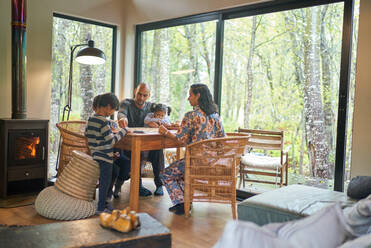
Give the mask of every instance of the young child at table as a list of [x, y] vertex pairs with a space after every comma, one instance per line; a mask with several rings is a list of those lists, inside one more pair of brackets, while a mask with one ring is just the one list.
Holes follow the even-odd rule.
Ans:
[[171, 125], [170, 121], [168, 117], [169, 116], [171, 112], [171, 108], [167, 106], [164, 104], [158, 103], [160, 104], [152, 103], [150, 107], [151, 112], [147, 114], [144, 120], [144, 125], [145, 127], [149, 127], [156, 128], [162, 125], [166, 127], [170, 127]]
[[[107, 194], [107, 202], [112, 200], [112, 196], [117, 199], [121, 191], [121, 187], [126, 180], [130, 179], [130, 163], [131, 163], [130, 159], [122, 153], [121, 149], [115, 148], [113, 150], [113, 156], [114, 160], [112, 170], [112, 175], [111, 182]], [[108, 119], [111, 129], [113, 133], [117, 133], [119, 129], [118, 123], [114, 120]], [[97, 95], [93, 100], [93, 110], [95, 111], [100, 95]]]
[[99, 165], [100, 172], [99, 183], [99, 196], [98, 201], [97, 214], [104, 212], [110, 212], [113, 210], [111, 205], [106, 202], [107, 195], [112, 178], [113, 162], [113, 146], [128, 133], [127, 128], [119, 129], [115, 134], [112, 132], [111, 123], [107, 118], [117, 111], [119, 106], [119, 101], [113, 93], [106, 93], [96, 97], [93, 102], [93, 107], [95, 114], [88, 119], [85, 134], [88, 140], [88, 145], [94, 159]]

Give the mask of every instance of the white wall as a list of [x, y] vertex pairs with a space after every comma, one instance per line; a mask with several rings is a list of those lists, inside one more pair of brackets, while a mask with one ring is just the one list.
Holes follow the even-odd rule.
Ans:
[[[27, 25], [26, 29], [27, 51], [27, 70], [26, 74], [27, 90], [27, 118], [39, 118], [50, 119], [51, 74], [52, 48], [52, 34], [53, 12], [89, 19], [111, 24], [118, 26], [118, 37], [120, 41], [122, 32], [121, 28], [124, 21], [124, 1], [118, 0], [27, 0]], [[1, 0], [0, 3], [0, 104], [0, 118], [9, 118], [11, 115], [11, 12], [11, 0]], [[116, 78], [118, 87], [118, 91], [122, 91], [122, 79], [123, 63], [118, 63]], [[121, 59], [121, 45], [118, 41], [117, 59]]]
[[352, 162], [351, 167], [351, 177], [362, 175], [366, 175], [371, 176], [371, 95], [371, 70], [370, 65], [371, 51], [370, 47], [371, 47], [371, 0], [361, 0], [360, 7], [359, 38], [357, 55], [355, 101], [353, 128]]

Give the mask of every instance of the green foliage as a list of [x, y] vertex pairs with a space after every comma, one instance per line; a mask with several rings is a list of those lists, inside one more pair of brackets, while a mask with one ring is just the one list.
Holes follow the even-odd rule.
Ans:
[[[331, 113], [335, 116], [330, 124], [326, 124], [330, 134], [326, 142], [330, 143], [336, 141], [339, 78], [342, 34], [343, 2], [306, 9], [298, 9], [256, 16], [255, 46], [252, 48], [254, 53], [252, 64], [252, 85], [251, 98], [249, 98], [247, 85], [249, 80], [248, 65], [252, 35], [253, 17], [249, 17], [226, 20], [224, 26], [223, 57], [221, 108], [221, 114], [226, 132], [234, 131], [239, 127], [243, 127], [245, 120], [245, 105], [249, 99], [251, 106], [248, 127], [253, 129], [280, 130], [285, 130], [285, 146], [291, 148], [289, 158], [294, 166], [289, 170], [298, 174], [301, 161], [304, 175], [310, 175], [309, 156], [307, 150], [307, 134], [304, 126], [307, 121], [304, 117], [304, 88], [305, 78], [312, 75], [304, 75], [305, 58], [304, 53], [305, 42], [309, 37], [305, 36], [308, 15], [315, 9], [321, 13], [321, 20], [315, 25], [320, 25], [324, 30], [323, 42], [327, 46], [326, 50], [318, 50], [314, 57], [321, 58], [321, 53], [325, 52], [329, 54], [330, 78], [323, 82], [325, 73], [322, 68], [317, 68], [319, 72], [321, 81], [320, 94], [323, 102], [330, 100], [330, 112], [324, 112], [325, 116]], [[172, 121], [180, 120], [190, 105], [185, 101], [188, 94], [187, 90], [190, 84], [197, 82], [197, 74], [202, 83], [209, 84], [211, 91], [213, 86], [215, 51], [215, 36], [216, 29], [215, 22], [188, 25], [166, 28], [170, 39], [169, 48], [168, 74], [170, 95], [168, 104], [173, 108]], [[166, 44], [163, 38], [154, 35], [155, 30], [143, 32], [142, 49], [142, 78], [153, 87], [158, 84], [162, 87], [167, 87], [166, 82], [160, 82], [150, 73], [164, 63], [154, 64], [154, 54], [160, 50], [161, 45]], [[329, 145], [330, 150], [328, 155], [330, 166], [334, 164], [335, 152], [335, 145]], [[174, 74], [174, 72], [193, 68], [194, 72], [186, 74]], [[352, 81], [351, 92], [354, 92], [354, 75]], [[349, 104], [351, 112], [353, 107], [353, 98]], [[351, 139], [351, 128], [347, 137]], [[350, 143], [347, 150], [348, 155], [351, 148]], [[355, 34], [358, 26], [354, 26]], [[323, 87], [325, 83], [331, 87]], [[209, 61], [211, 67], [207, 67]], [[349, 117], [351, 122], [351, 113]]]
[[[164, 29], [147, 31], [142, 34], [142, 80], [149, 84], [151, 88], [151, 101], [156, 102], [160, 101], [162, 87], [169, 87], [169, 98], [165, 103], [172, 107], [171, 121], [180, 121], [186, 112], [192, 110], [187, 101], [189, 86], [195, 83], [204, 83], [208, 85], [213, 94], [213, 74], [214, 67], [215, 39], [216, 21], [193, 24], [182, 26], [178, 26]], [[168, 74], [164, 76], [169, 79], [169, 85], [160, 81], [156, 74], [159, 66], [163, 66], [163, 56], [161, 48], [167, 42], [159, 35], [156, 36], [155, 32], [166, 32], [170, 38], [168, 47], [169, 55], [169, 63]], [[156, 56], [161, 57], [161, 63], [156, 65]], [[210, 60], [209, 69], [207, 65], [206, 59]], [[205, 32], [201, 31], [203, 27]], [[186, 71], [192, 69], [194, 71]], [[202, 39], [202, 34], [205, 39]]]

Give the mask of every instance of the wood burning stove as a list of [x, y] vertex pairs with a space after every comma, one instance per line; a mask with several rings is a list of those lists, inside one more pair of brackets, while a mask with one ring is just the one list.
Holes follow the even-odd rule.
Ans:
[[20, 119], [0, 119], [0, 197], [5, 198], [9, 195], [34, 191], [38, 191], [45, 187], [47, 183], [48, 131], [48, 120]]

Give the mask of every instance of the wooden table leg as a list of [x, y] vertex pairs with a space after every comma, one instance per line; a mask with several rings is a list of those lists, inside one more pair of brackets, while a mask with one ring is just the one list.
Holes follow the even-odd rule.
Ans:
[[139, 208], [139, 191], [140, 169], [140, 153], [141, 139], [137, 137], [133, 137], [132, 139], [131, 148], [131, 174], [130, 195], [130, 205], [131, 209], [137, 212]]

